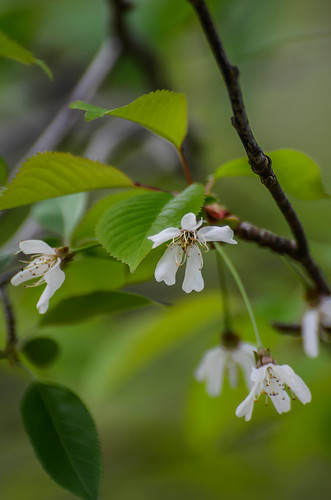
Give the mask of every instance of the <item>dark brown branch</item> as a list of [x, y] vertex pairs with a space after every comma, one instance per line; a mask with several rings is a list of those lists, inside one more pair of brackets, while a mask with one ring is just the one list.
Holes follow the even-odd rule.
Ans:
[[271, 161], [258, 144], [252, 132], [246, 112], [239, 82], [239, 69], [230, 63], [224, 49], [204, 0], [186, 0], [194, 7], [218, 65], [225, 81], [233, 112], [232, 123], [236, 130], [246, 151], [249, 163], [254, 173], [258, 174], [261, 181], [269, 191], [286, 220], [293, 234], [296, 244], [295, 252], [290, 256], [302, 264], [316, 285], [321, 294], [331, 294], [330, 287], [310, 254], [307, 239], [302, 224], [281, 187], [271, 166]]
[[271, 326], [276, 329], [279, 333], [284, 334], [286, 334], [294, 336], [301, 336], [301, 325], [299, 324], [286, 323], [282, 323], [275, 321], [271, 323]]
[[250, 223], [246, 222], [240, 222], [234, 230], [235, 234], [242, 239], [249, 241], [256, 242], [259, 246], [268, 248], [277, 253], [281, 254], [285, 254], [290, 256], [294, 258], [296, 254], [296, 244], [294, 240], [290, 240], [286, 238], [277, 235], [268, 230], [259, 228]]

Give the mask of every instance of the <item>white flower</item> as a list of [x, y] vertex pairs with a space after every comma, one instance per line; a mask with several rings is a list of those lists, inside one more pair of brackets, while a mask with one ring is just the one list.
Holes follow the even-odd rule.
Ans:
[[290, 411], [291, 405], [291, 399], [286, 391], [289, 390], [304, 404], [311, 402], [311, 392], [303, 381], [293, 370], [289, 365], [278, 365], [271, 363], [267, 364], [258, 368], [252, 368], [251, 379], [254, 384], [249, 394], [243, 402], [236, 408], [236, 415], [239, 417], [245, 416], [245, 421], [250, 421], [254, 403], [259, 397], [263, 393], [269, 396], [275, 408], [279, 414]]
[[206, 392], [212, 397], [218, 396], [222, 390], [225, 369], [227, 369], [230, 384], [233, 388], [237, 386], [238, 382], [238, 366], [242, 369], [248, 389], [252, 386], [250, 379], [251, 370], [254, 365], [254, 355], [255, 347], [243, 342], [239, 342], [238, 346], [233, 348], [229, 348], [221, 346], [209, 350], [205, 353], [201, 362], [195, 372], [195, 379], [200, 382], [206, 381]]
[[49, 300], [60, 287], [65, 279], [65, 273], [60, 269], [61, 262], [61, 258], [56, 251], [58, 249], [54, 249], [44, 242], [40, 240], [26, 240], [20, 242], [19, 246], [21, 251], [27, 255], [33, 254], [34, 257], [28, 265], [19, 272], [11, 279], [11, 283], [15, 286], [35, 278], [41, 278], [31, 286], [36, 286], [46, 283], [46, 287], [41, 296], [37, 304], [38, 313], [44, 314], [47, 310], [49, 305]]
[[203, 264], [202, 256], [199, 245], [204, 247], [208, 250], [206, 242], [211, 241], [219, 241], [234, 244], [238, 243], [233, 238], [233, 230], [228, 226], [219, 227], [217, 226], [212, 226], [200, 228], [203, 222], [202, 218], [198, 223], [196, 217], [193, 213], [187, 213], [181, 220], [181, 229], [172, 227], [165, 229], [159, 233], [148, 237], [153, 243], [152, 249], [172, 239], [172, 241], [169, 245], [163, 256], [159, 261], [155, 270], [155, 279], [159, 282], [163, 281], [169, 286], [175, 284], [177, 268], [186, 262], [186, 269], [182, 288], [184, 292], [189, 293], [193, 290], [200, 292], [204, 287], [204, 283], [201, 272]]
[[310, 307], [303, 316], [302, 323], [302, 329], [303, 349], [307, 356], [314, 358], [318, 356], [319, 350], [319, 332], [320, 328], [331, 328], [331, 297], [322, 297], [316, 307]]

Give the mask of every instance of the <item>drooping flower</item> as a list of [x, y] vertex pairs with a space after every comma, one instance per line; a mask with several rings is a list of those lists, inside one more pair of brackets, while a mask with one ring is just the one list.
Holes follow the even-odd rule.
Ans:
[[331, 297], [325, 296], [320, 298], [317, 304], [313, 307], [309, 307], [303, 316], [301, 328], [302, 332], [303, 348], [307, 356], [314, 358], [318, 356], [319, 352], [319, 333], [325, 329], [331, 329]]
[[251, 378], [253, 386], [249, 394], [243, 402], [236, 408], [236, 415], [239, 417], [245, 417], [245, 421], [250, 421], [254, 404], [263, 392], [269, 397], [278, 413], [288, 412], [291, 408], [291, 400], [287, 391], [289, 391], [293, 394], [304, 404], [311, 402], [311, 394], [309, 389], [303, 381], [293, 370], [289, 365], [278, 365], [273, 362], [252, 369]]
[[65, 279], [65, 275], [60, 266], [63, 259], [69, 255], [69, 247], [53, 248], [46, 243], [40, 240], [26, 240], [20, 242], [19, 247], [22, 252], [27, 255], [32, 255], [32, 261], [26, 262], [28, 265], [20, 270], [11, 280], [11, 284], [15, 286], [35, 278], [41, 278], [31, 285], [25, 286], [36, 286], [46, 283], [46, 287], [41, 296], [37, 304], [37, 308], [40, 314], [44, 314], [47, 310], [49, 305], [49, 300], [60, 287]]
[[224, 375], [227, 370], [230, 386], [234, 388], [238, 386], [238, 367], [242, 370], [247, 387], [250, 391], [252, 384], [250, 378], [250, 374], [254, 364], [254, 351], [257, 349], [252, 345], [243, 342], [238, 339], [237, 345], [231, 346], [222, 345], [218, 347], [208, 350], [204, 355], [201, 362], [195, 372], [195, 377], [198, 382], [206, 382], [206, 392], [212, 397], [218, 396], [222, 391]]
[[184, 279], [182, 287], [183, 291], [189, 293], [194, 290], [200, 292], [204, 287], [204, 283], [201, 272], [203, 264], [201, 249], [203, 246], [208, 251], [207, 242], [218, 241], [233, 244], [237, 243], [233, 238], [234, 233], [229, 226], [218, 227], [218, 226], [201, 227], [203, 220], [197, 222], [196, 217], [193, 213], [187, 213], [181, 220], [181, 229], [171, 227], [147, 238], [154, 242], [152, 248], [155, 248], [171, 239], [172, 240], [156, 267], [155, 272], [155, 279], [159, 282], [163, 281], [170, 286], [175, 284], [178, 267], [186, 262], [186, 266]]

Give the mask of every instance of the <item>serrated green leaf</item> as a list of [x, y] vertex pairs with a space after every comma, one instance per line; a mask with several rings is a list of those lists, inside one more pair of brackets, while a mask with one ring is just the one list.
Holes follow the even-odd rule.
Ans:
[[[329, 197], [325, 190], [323, 185], [319, 167], [310, 157], [301, 152], [289, 149], [283, 149], [268, 153], [272, 161], [272, 167], [284, 191], [302, 200], [315, 200]], [[251, 170], [246, 157], [243, 157], [226, 163], [217, 169], [213, 177], [217, 180], [224, 177], [245, 176], [258, 177]]]
[[141, 194], [145, 190], [141, 189], [132, 189], [129, 191], [127, 191], [110, 195], [102, 199], [95, 203], [91, 209], [86, 213], [84, 217], [80, 223], [76, 228], [73, 233], [72, 238], [73, 244], [77, 244], [78, 241], [81, 241], [95, 239], [95, 228], [99, 220], [103, 215], [108, 208], [121, 201]]
[[57, 357], [59, 353], [59, 347], [57, 343], [52, 339], [47, 337], [36, 337], [26, 341], [20, 350], [29, 361], [35, 365], [41, 367], [45, 367], [54, 362]]
[[38, 381], [29, 386], [23, 397], [21, 404], [21, 412], [24, 425], [36, 453], [41, 463], [50, 476], [61, 486], [84, 500], [97, 500], [99, 491], [101, 471], [101, 461], [99, 443], [94, 423], [90, 414], [79, 398], [72, 392], [64, 386], [43, 384]]
[[90, 294], [71, 297], [66, 299], [59, 303], [42, 318], [41, 325], [57, 324], [58, 325], [85, 321], [85, 320], [97, 315], [106, 314], [110, 314], [138, 308], [154, 304], [151, 300], [143, 296], [137, 294], [125, 292], [112, 292], [101, 291]]
[[187, 131], [187, 103], [185, 95], [180, 93], [171, 92], [167, 90], [159, 90], [142, 96], [125, 106], [111, 110], [92, 105], [81, 101], [75, 101], [69, 106], [73, 109], [86, 110], [85, 120], [89, 121], [105, 115], [109, 115], [123, 118], [138, 123], [158, 135], [169, 141], [179, 150]]
[[32, 53], [28, 51], [15, 41], [11, 39], [0, 30], [0, 56], [16, 60], [22, 63], [27, 65], [36, 64], [40, 66], [46, 73], [52, 79], [52, 73], [48, 66], [42, 61], [34, 57]]
[[52, 198], [75, 193], [97, 189], [124, 187], [133, 187], [131, 180], [125, 174], [113, 167], [81, 157], [76, 157], [68, 153], [50, 152], [45, 153], [40, 153], [24, 162], [19, 172], [9, 185], [0, 198], [0, 210], [6, 209], [29, 204], [46, 199]]
[[96, 229], [97, 237], [100, 242], [113, 257], [129, 265], [132, 273], [151, 249], [153, 243], [146, 238], [168, 227], [179, 227], [182, 216], [189, 212], [199, 213], [204, 200], [204, 186], [200, 184], [192, 184], [176, 197], [164, 192], [150, 192], [119, 203], [108, 209], [98, 224]]

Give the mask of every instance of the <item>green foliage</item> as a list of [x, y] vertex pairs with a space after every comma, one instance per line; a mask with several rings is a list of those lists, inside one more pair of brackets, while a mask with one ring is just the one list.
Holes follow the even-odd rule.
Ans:
[[132, 197], [142, 193], [144, 189], [133, 189], [120, 193], [112, 194], [100, 200], [86, 213], [84, 217], [80, 223], [76, 228], [72, 236], [73, 242], [77, 243], [78, 241], [91, 240], [96, 239], [95, 232], [95, 228], [99, 220], [103, 215], [106, 210], [115, 204], [121, 201]]
[[41, 321], [42, 325], [47, 325], [51, 324], [58, 325], [84, 321], [96, 315], [116, 313], [150, 305], [154, 303], [151, 300], [141, 295], [125, 292], [116, 292], [98, 291], [90, 294], [70, 297], [57, 304], [54, 308], [45, 315]]
[[29, 386], [23, 397], [21, 405], [21, 411], [24, 425], [36, 453], [44, 468], [57, 483], [79, 497], [85, 500], [97, 500], [99, 491], [101, 471], [101, 462], [99, 444], [95, 426], [91, 416], [85, 406], [75, 394], [65, 387], [60, 385], [51, 385], [35, 382]]
[[128, 177], [120, 171], [115, 168], [86, 158], [76, 157], [68, 153], [51, 152], [46, 152], [30, 158], [22, 164], [20, 171], [8, 186], [0, 198], [0, 210], [6, 209], [29, 204], [42, 200], [95, 189], [125, 187], [132, 187], [132, 183]]
[[[315, 200], [323, 198], [329, 198], [323, 186], [319, 167], [310, 157], [301, 152], [289, 149], [283, 149], [268, 153], [272, 161], [272, 167], [284, 191], [302, 200]], [[224, 177], [245, 176], [258, 177], [251, 170], [246, 157], [232, 160], [219, 167], [214, 174], [214, 179], [219, 179]]]
[[176, 197], [164, 192], [150, 192], [121, 202], [108, 209], [97, 226], [97, 236], [99, 241], [113, 257], [129, 265], [131, 272], [134, 272], [139, 264], [151, 249], [152, 243], [146, 238], [168, 227], [178, 227], [182, 216], [189, 212], [199, 213], [204, 200], [204, 187], [200, 184], [193, 184]]
[[28, 51], [15, 41], [11, 39], [0, 30], [0, 56], [16, 60], [22, 63], [27, 65], [36, 64], [40, 66], [51, 79], [52, 77], [52, 73], [48, 66], [42, 61], [34, 57], [32, 53]]
[[141, 125], [172, 143], [179, 150], [187, 131], [187, 102], [184, 94], [177, 93], [166, 90], [159, 90], [142, 96], [125, 106], [111, 110], [92, 105], [81, 101], [74, 102], [69, 106], [73, 109], [86, 110], [85, 120], [88, 121], [107, 115], [123, 118], [137, 123]]
[[21, 351], [26, 358], [33, 364], [40, 367], [45, 367], [55, 361], [59, 353], [59, 347], [57, 343], [52, 339], [47, 337], [35, 337], [25, 342], [22, 347]]
[[29, 216], [30, 210], [25, 207], [19, 207], [7, 211], [1, 214], [0, 219], [1, 226], [0, 237], [0, 246], [7, 242], [16, 232], [22, 224]]
[[45, 200], [33, 206], [32, 211], [33, 216], [43, 228], [57, 233], [62, 236], [62, 240], [64, 244], [70, 245], [71, 241], [71, 234], [84, 212], [87, 202], [87, 193], [77, 193], [75, 194], [53, 199]]

